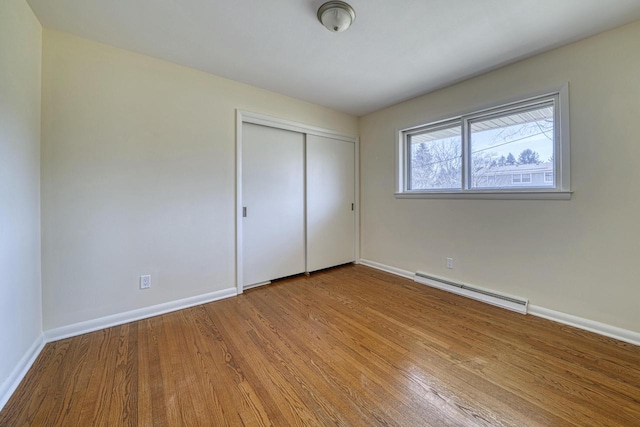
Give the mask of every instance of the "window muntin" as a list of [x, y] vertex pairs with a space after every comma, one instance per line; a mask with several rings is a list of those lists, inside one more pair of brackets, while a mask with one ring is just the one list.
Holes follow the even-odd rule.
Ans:
[[[445, 197], [500, 198], [570, 199], [568, 103], [568, 85], [563, 85], [557, 92], [461, 115], [453, 118], [399, 131], [396, 197]], [[450, 171], [456, 171], [455, 176], [461, 176], [461, 180], [450, 180], [447, 185], [438, 184], [436, 179], [424, 184], [416, 170], [417, 151], [420, 146], [420, 135], [430, 135], [432, 140], [442, 139], [434, 136], [443, 129], [460, 135], [461, 156], [453, 155], [443, 159], [453, 158], [457, 161]], [[423, 167], [433, 162], [422, 162], [422, 177], [428, 175]], [[503, 150], [512, 148], [511, 156]], [[461, 162], [461, 173], [456, 172]], [[521, 141], [529, 146], [523, 147]]]
[[407, 135], [408, 169], [408, 175], [407, 186], [408, 190], [446, 190], [459, 189], [462, 184], [462, 142], [460, 121], [439, 126], [424, 129], [420, 132]]

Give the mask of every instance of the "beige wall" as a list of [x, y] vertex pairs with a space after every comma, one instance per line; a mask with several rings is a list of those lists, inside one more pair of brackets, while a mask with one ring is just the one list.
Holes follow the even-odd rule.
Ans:
[[[353, 134], [357, 134], [357, 119], [352, 116], [190, 69], [54, 31], [44, 30], [42, 188], [44, 326], [49, 329], [235, 286], [235, 186], [235, 107]], [[141, 274], [152, 274], [152, 289], [143, 291], [138, 290], [138, 281]]]
[[19, 362], [42, 334], [41, 300], [40, 239], [40, 159], [41, 41], [42, 29], [25, 0], [1, 0], [0, 5], [0, 407], [7, 387], [14, 378], [9, 378], [13, 371], [19, 368]]
[[[638, 123], [640, 109], [640, 21], [535, 57], [444, 89], [365, 116], [360, 121], [361, 151], [361, 258], [412, 271], [417, 270], [528, 298], [532, 304], [635, 331], [640, 331], [640, 285], [637, 266], [640, 255], [640, 141]], [[571, 163], [573, 198], [569, 201], [429, 200], [394, 199], [394, 165], [395, 129], [435, 117], [541, 90], [564, 82], [570, 83]], [[455, 270], [445, 269], [445, 257], [455, 258]]]

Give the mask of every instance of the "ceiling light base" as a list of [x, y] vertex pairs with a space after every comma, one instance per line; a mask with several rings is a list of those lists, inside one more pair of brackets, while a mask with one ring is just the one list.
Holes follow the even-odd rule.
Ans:
[[355, 19], [355, 11], [350, 5], [342, 1], [329, 1], [320, 6], [317, 13], [318, 20], [330, 31], [335, 32], [342, 32], [349, 28]]

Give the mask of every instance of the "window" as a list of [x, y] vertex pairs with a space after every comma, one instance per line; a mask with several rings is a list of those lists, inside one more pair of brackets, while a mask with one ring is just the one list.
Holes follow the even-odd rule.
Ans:
[[544, 182], [547, 183], [553, 183], [553, 172], [545, 172], [544, 175]]
[[554, 149], [554, 103], [552, 99], [549, 102], [535, 105], [530, 108], [526, 108], [514, 110], [500, 111], [493, 115], [468, 119], [471, 170], [470, 175], [470, 187], [476, 189], [483, 188], [484, 176], [497, 173], [512, 174], [511, 184], [507, 180], [498, 184], [493, 188], [510, 188], [514, 184], [531, 184], [531, 172], [522, 173], [523, 170], [529, 170], [535, 166], [546, 165], [552, 168]]
[[[513, 184], [528, 184], [532, 182], [532, 177], [531, 173], [514, 173], [510, 176], [512, 177], [511, 182]], [[501, 187], [505, 187], [505, 185], [501, 185]]]
[[496, 198], [570, 198], [569, 173], [568, 88], [566, 84], [556, 92], [453, 117], [428, 124], [399, 131], [397, 187], [396, 196], [401, 197], [453, 197]]
[[460, 188], [462, 180], [462, 143], [460, 122], [456, 121], [442, 126], [427, 129], [421, 132], [407, 135], [408, 154], [409, 158], [408, 165], [408, 190], [439, 190]]

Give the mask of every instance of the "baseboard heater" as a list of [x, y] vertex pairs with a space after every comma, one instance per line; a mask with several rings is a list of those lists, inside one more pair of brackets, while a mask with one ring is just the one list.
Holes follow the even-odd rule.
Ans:
[[453, 282], [445, 279], [433, 276], [420, 272], [416, 272], [414, 276], [414, 281], [423, 284], [453, 293], [461, 295], [487, 303], [518, 312], [523, 314], [527, 314], [528, 300], [521, 298], [502, 294], [487, 290]]

